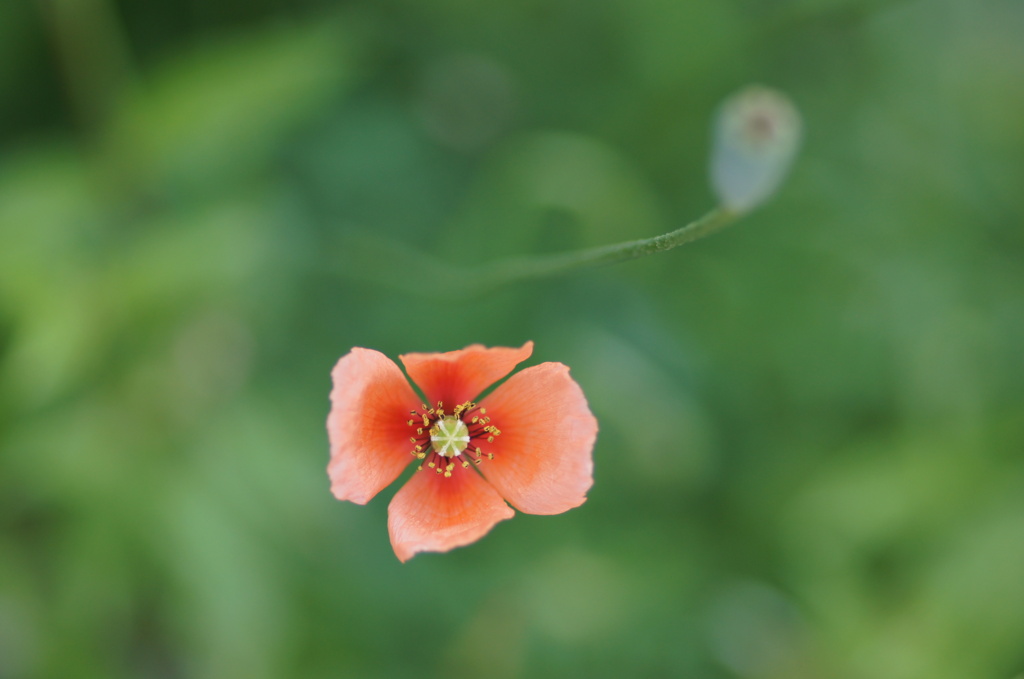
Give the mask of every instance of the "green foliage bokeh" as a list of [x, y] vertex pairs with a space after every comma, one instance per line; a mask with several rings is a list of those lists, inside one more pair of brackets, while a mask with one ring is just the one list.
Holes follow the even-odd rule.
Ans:
[[[1013, 0], [781, 0], [434, 2], [15, 0], [0, 9], [0, 677], [693, 677], [759, 679], [1012, 679], [1024, 671], [1024, 45], [1024, 7]], [[536, 341], [533, 360], [568, 363], [600, 422], [594, 485], [586, 505], [559, 517], [516, 516], [471, 547], [398, 564], [387, 541], [387, 491], [365, 507], [336, 502], [328, 491], [325, 422], [331, 365], [353, 345], [387, 352], [447, 351], [473, 343], [514, 345]], [[425, 252], [456, 273], [461, 265], [647, 237], [678, 227], [713, 207], [705, 175], [712, 113], [724, 96], [752, 81], [786, 90], [803, 111], [807, 137], [790, 179], [772, 201], [727, 231], [682, 249], [625, 264], [502, 289], [483, 297], [433, 295], [430, 277], [405, 264]]]

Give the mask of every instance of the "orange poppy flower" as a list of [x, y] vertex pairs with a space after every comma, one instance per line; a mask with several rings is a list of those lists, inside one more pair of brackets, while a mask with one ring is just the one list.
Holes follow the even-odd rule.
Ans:
[[412, 460], [419, 467], [389, 504], [389, 533], [396, 556], [403, 562], [422, 551], [442, 552], [474, 542], [499, 522], [515, 515], [506, 502], [529, 514], [558, 514], [582, 504], [592, 483], [592, 452], [598, 425], [578, 384], [569, 375], [568, 367], [560, 363], [544, 363], [518, 372], [477, 403], [473, 400], [532, 354], [532, 341], [519, 348], [488, 348], [478, 345], [446, 353], [416, 353], [399, 356], [411, 380], [422, 390], [426, 403], [416, 394], [399, 367], [380, 351], [354, 347], [333, 369], [332, 407], [327, 422], [331, 453], [328, 471], [334, 496], [363, 505], [395, 480]]

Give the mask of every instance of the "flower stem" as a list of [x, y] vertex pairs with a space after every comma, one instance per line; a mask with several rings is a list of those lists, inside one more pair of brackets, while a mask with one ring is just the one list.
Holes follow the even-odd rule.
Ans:
[[739, 214], [719, 208], [711, 211], [700, 218], [676, 230], [658, 236], [615, 244], [550, 255], [524, 256], [478, 266], [476, 282], [483, 287], [498, 287], [515, 282], [555, 276], [580, 268], [613, 264], [669, 250], [704, 237], [722, 229], [734, 222]]
[[[549, 255], [522, 256], [465, 267], [454, 268], [434, 258], [367, 235], [352, 234], [343, 241], [339, 250], [344, 256], [332, 259], [332, 270], [355, 279], [369, 280], [410, 293], [430, 296], [452, 294], [478, 297], [509, 284], [557, 276], [586, 267], [608, 265], [666, 251], [715, 233], [736, 221], [741, 213], [717, 208], [681, 228], [655, 237]], [[383, 260], [393, 265], [384, 269], [378, 265]]]

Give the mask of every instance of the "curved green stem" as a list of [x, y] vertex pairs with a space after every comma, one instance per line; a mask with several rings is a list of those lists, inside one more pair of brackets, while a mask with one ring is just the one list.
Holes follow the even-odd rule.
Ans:
[[[522, 256], [465, 267], [455, 268], [426, 255], [366, 237], [351, 236], [341, 245], [345, 255], [341, 271], [351, 277], [370, 280], [406, 291], [424, 295], [453, 294], [478, 296], [512, 283], [558, 276], [580, 268], [612, 264], [666, 251], [715, 233], [736, 221], [740, 213], [718, 208], [681, 228], [655, 237], [549, 255]], [[388, 267], [380, 267], [382, 260], [391, 263]]]
[[585, 267], [613, 264], [669, 250], [709, 235], [733, 223], [738, 214], [722, 209], [715, 209], [691, 223], [671, 232], [650, 238], [550, 255], [516, 257], [491, 264], [479, 265], [475, 282], [484, 287], [497, 287], [514, 282], [554, 276]]

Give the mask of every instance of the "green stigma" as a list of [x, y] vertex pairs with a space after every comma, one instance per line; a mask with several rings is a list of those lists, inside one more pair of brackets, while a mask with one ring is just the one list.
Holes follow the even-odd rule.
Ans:
[[470, 438], [467, 426], [459, 418], [448, 416], [436, 422], [430, 430], [430, 438], [432, 447], [435, 453], [442, 456], [451, 458], [460, 455], [468, 446]]

